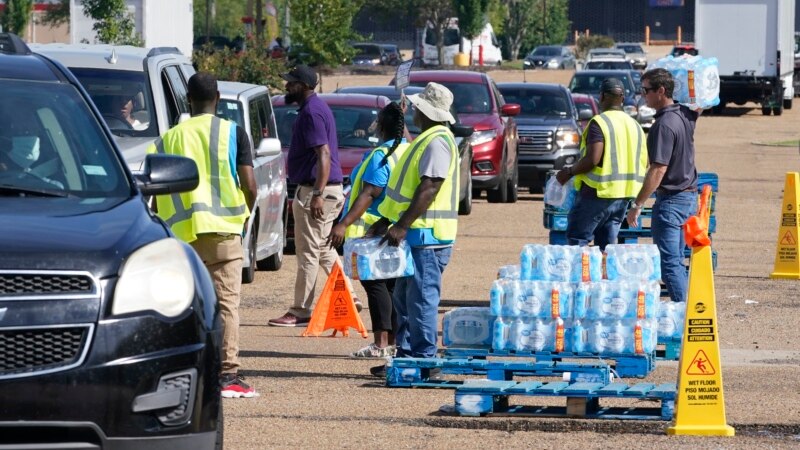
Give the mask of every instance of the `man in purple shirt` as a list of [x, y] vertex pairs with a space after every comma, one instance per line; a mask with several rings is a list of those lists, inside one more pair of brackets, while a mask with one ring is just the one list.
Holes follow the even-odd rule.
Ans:
[[317, 82], [317, 74], [311, 67], [300, 65], [281, 76], [286, 82], [285, 104], [297, 103], [299, 107], [297, 118], [293, 126], [291, 143], [288, 153], [288, 173], [289, 181], [298, 185], [292, 205], [295, 230], [295, 246], [298, 268], [294, 296], [294, 303], [287, 313], [280, 317], [269, 321], [269, 325], [286, 327], [307, 326], [311, 315], [318, 271], [320, 266], [329, 274], [334, 263], [338, 258], [338, 253], [327, 244], [327, 237], [330, 233], [334, 219], [339, 215], [344, 203], [342, 184], [343, 177], [338, 155], [336, 128], [331, 108], [314, 93]]

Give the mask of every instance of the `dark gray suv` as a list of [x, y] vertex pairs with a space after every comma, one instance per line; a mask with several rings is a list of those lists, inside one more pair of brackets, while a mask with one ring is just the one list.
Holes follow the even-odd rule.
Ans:
[[569, 91], [563, 85], [544, 83], [498, 83], [499, 90], [508, 103], [515, 103], [521, 106], [520, 114], [515, 118], [518, 130], [518, 143], [519, 187], [528, 187], [531, 192], [539, 191], [543, 187], [547, 172], [551, 170], [557, 170], [573, 164], [579, 159], [581, 134], [577, 121], [591, 118], [591, 112], [587, 111], [579, 113], [575, 106]]

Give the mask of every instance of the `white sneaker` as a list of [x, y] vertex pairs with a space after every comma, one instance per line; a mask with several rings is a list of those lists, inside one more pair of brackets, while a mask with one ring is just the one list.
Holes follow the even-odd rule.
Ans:
[[377, 359], [384, 358], [388, 356], [393, 356], [395, 350], [393, 346], [388, 346], [382, 348], [373, 343], [351, 354], [351, 357], [356, 358], [362, 358]]

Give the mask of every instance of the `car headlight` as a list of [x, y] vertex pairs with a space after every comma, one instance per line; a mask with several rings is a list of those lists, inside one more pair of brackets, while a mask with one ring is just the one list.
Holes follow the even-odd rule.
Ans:
[[122, 268], [113, 299], [112, 314], [116, 315], [147, 310], [153, 310], [167, 317], [176, 317], [189, 307], [195, 295], [195, 284], [190, 262], [182, 244], [174, 238], [167, 238], [147, 245], [134, 252]]
[[530, 60], [524, 60], [523, 63], [524, 65], [529, 66], [532, 64]]
[[381, 61], [381, 59], [377, 58], [373, 59], [370, 61], [374, 64], [379, 64]]
[[625, 105], [627, 106], [623, 106], [623, 111], [629, 115], [632, 116], [636, 116], [638, 111], [636, 106], [630, 105]]
[[576, 129], [563, 129], [556, 132], [556, 143], [559, 148], [570, 146], [577, 146], [580, 141], [580, 136]]
[[497, 134], [496, 130], [493, 129], [491, 130], [475, 131], [471, 137], [471, 145], [475, 146], [490, 142], [496, 138]]

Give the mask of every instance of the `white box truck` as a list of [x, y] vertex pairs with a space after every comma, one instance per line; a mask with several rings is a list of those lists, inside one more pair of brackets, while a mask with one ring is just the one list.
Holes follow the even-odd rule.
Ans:
[[764, 115], [781, 115], [784, 109], [791, 109], [794, 92], [793, 78], [794, 64], [794, 34], [795, 0], [695, 0], [695, 42], [702, 56], [718, 58], [720, 78], [720, 104], [717, 108], [717, 113], [728, 103], [743, 105], [748, 102], [760, 103]]

